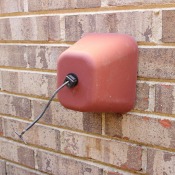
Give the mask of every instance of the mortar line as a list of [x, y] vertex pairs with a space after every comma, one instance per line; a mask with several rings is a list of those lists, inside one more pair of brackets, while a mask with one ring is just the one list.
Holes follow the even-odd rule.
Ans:
[[[35, 125], [42, 126], [50, 127], [50, 128], [58, 130], [62, 132], [66, 131], [71, 132], [78, 135], [81, 135], [94, 138], [108, 140], [110, 141], [111, 140], [118, 142], [120, 142], [122, 144], [126, 143], [127, 144], [131, 144], [137, 146], [145, 147], [154, 149], [166, 151], [175, 153], [175, 148], [169, 148], [161, 146], [148, 144], [146, 143], [136, 141], [132, 140], [123, 139], [110, 136], [106, 135], [102, 135], [98, 134], [85, 132], [81, 130], [77, 130], [70, 128], [62, 128], [57, 126], [49, 125], [43, 123], [39, 123]], [[35, 147], [40, 148], [42, 147], [42, 149], [54, 151], [53, 149], [49, 148], [47, 148], [33, 144], [28, 144], [30, 147], [30, 145]], [[21, 144], [24, 144], [21, 141], [15, 140], [11, 138], [7, 138], [13, 141], [17, 142]], [[20, 117], [20, 120], [18, 117], [17, 121], [23, 121]], [[27, 124], [28, 120], [26, 118], [24, 122], [26, 122]], [[11, 118], [6, 115], [4, 118]], [[2, 117], [2, 118], [4, 117], [0, 114]], [[137, 115], [139, 115], [138, 112]], [[4, 135], [3, 138], [5, 137], [6, 138]], [[132, 114], [131, 112], [130, 114]], [[12, 119], [14, 119], [13, 117]]]
[[171, 4], [163, 4], [165, 5], [159, 4], [154, 4], [140, 5], [136, 5], [114, 6], [99, 7], [93, 8], [87, 8], [71, 9], [63, 10], [65, 9], [55, 10], [43, 10], [39, 11], [21, 12], [16, 12], [0, 14], [0, 18], [7, 18], [11, 17], [11, 18], [15, 17], [19, 17], [36, 16], [57, 15], [62, 14], [66, 15], [85, 14], [99, 13], [99, 14], [103, 13], [120, 12], [125, 12], [140, 11], [144, 11], [163, 10], [174, 10], [175, 6], [175, 3]]
[[[123, 172], [128, 172], [140, 175], [143, 175], [143, 173], [138, 173], [140, 172], [130, 170], [122, 169], [121, 167], [117, 166], [107, 163], [93, 159], [91, 159], [84, 157], [77, 156], [65, 153], [58, 151], [48, 149], [44, 149], [40, 147], [35, 147], [31, 145], [30, 146], [26, 146], [27, 147], [33, 150], [33, 151], [37, 151], [37, 150], [46, 152], [50, 154], [54, 154], [59, 155], [65, 158], [73, 160], [80, 162], [86, 163], [86, 164], [95, 166], [101, 168], [112, 168], [118, 170], [125, 171]], [[24, 145], [25, 147], [25, 145], [17, 141], [12, 139], [8, 139], [3, 137], [0, 137], [0, 139], [4, 141], [4, 140], [8, 142], [14, 143], [18, 145], [23, 147]], [[0, 159], [9, 161], [10, 162], [15, 163], [13, 164], [21, 165], [21, 164], [17, 162], [9, 160], [9, 159], [4, 158], [0, 156]], [[34, 170], [36, 170], [32, 168], [25, 165], [22, 165], [24, 167], [29, 168]], [[43, 172], [42, 170], [41, 172]], [[44, 173], [46, 173], [45, 171]]]

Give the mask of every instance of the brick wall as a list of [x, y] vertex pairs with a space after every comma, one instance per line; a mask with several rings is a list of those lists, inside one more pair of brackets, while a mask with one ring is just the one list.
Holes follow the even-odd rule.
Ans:
[[[139, 0], [42, 0], [0, 0], [0, 7], [0, 175], [46, 175], [50, 174], [57, 175], [124, 175], [140, 174], [159, 175], [175, 175], [175, 28], [174, 24], [175, 18], [175, 0], [152, 0], [145, 1]], [[48, 111], [38, 124], [29, 131], [25, 136], [28, 146], [21, 142], [14, 133], [14, 130], [20, 131], [39, 114], [56, 87], [56, 59], [62, 52], [88, 32], [117, 32], [130, 34], [138, 41], [139, 49], [139, 60], [137, 90], [137, 99], [135, 108], [129, 113], [122, 115], [111, 113], [83, 113], [64, 109], [55, 99]]]

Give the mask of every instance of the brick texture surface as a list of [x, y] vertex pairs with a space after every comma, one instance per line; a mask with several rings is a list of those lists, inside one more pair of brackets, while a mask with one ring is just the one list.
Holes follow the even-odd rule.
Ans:
[[143, 110], [147, 110], [149, 106], [149, 96], [150, 88], [149, 84], [145, 83], [137, 83], [137, 95], [135, 109]]
[[8, 18], [0, 19], [0, 29], [1, 27], [0, 34], [0, 39], [3, 40], [47, 40], [45, 41], [52, 40], [58, 40], [61, 38], [60, 37], [59, 16], [50, 17], [48, 16], [42, 16], [38, 17], [34, 17], [14, 18]]
[[2, 70], [1, 72], [2, 80], [2, 89], [6, 91], [17, 93], [39, 96], [50, 97], [53, 92], [55, 91], [56, 87], [56, 74], [52, 73], [46, 73], [34, 72], [16, 71], [6, 71]]
[[173, 113], [174, 99], [174, 86], [170, 85], [164, 85], [158, 84], [160, 85], [156, 85], [155, 90], [156, 98], [155, 111], [158, 112], [171, 114]]
[[163, 18], [162, 20], [163, 24], [162, 22], [163, 27], [162, 25], [163, 31], [163, 39], [162, 37], [163, 42], [172, 43], [170, 42], [175, 42], [175, 30], [173, 26], [173, 22], [175, 18], [175, 10], [167, 10], [166, 12], [166, 10], [162, 12]]
[[107, 163], [122, 167], [127, 169], [136, 170], [140, 170], [142, 166], [141, 160], [142, 154], [142, 148], [138, 146], [134, 145], [128, 145], [124, 143], [116, 141], [102, 139], [90, 137], [82, 135], [78, 135], [70, 132], [62, 132], [61, 135], [61, 148], [63, 152], [77, 156], [78, 156], [95, 159], [96, 160]]
[[68, 48], [64, 46], [56, 47], [58, 46], [43, 46], [19, 45], [0, 45], [0, 54], [1, 52], [0, 59], [0, 65], [6, 66], [7, 67], [30, 68], [41, 69], [45, 69], [56, 70], [56, 61], [60, 54]]
[[174, 65], [175, 63], [174, 57], [175, 53], [175, 49], [173, 48], [157, 48], [151, 47], [153, 48], [140, 48], [139, 57], [138, 75], [141, 77], [155, 78], [170, 79], [174, 79], [175, 77]]
[[55, 175], [61, 174], [62, 175], [68, 175], [66, 174], [72, 175], [76, 175], [74, 174], [81, 175], [87, 175], [85, 174], [92, 175], [103, 175], [103, 170], [100, 168], [90, 165], [87, 164], [80, 161], [77, 161], [73, 159], [69, 159], [64, 157], [60, 155], [54, 154], [48, 152], [38, 151], [37, 153], [37, 157], [38, 169], [45, 172]]
[[[98, 14], [94, 15], [90, 14], [86, 15], [77, 15], [65, 16], [65, 37], [66, 41], [75, 41], [79, 39], [80, 39], [80, 37], [86, 33], [91, 32], [100, 32], [107, 33], [112, 32], [126, 33], [131, 35], [134, 36], [137, 41], [155, 42], [160, 40], [161, 38], [161, 13], [150, 11], [147, 12], [132, 12], [120, 13], [102, 14]], [[125, 21], [130, 21], [130, 23], [126, 23]], [[140, 19], [139, 22], [136, 20]]]
[[[98, 133], [96, 134], [101, 134], [102, 128], [102, 118], [100, 113], [85, 113], [69, 110], [65, 108], [57, 102], [52, 102], [51, 106], [50, 107], [41, 120], [41, 122], [48, 124], [51, 124], [55, 126], [58, 126], [70, 128], [78, 130], [83, 130], [87, 132]], [[32, 118], [36, 118], [41, 112], [41, 109], [43, 109], [47, 102], [43, 100], [32, 100], [31, 105], [32, 103], [32, 109], [33, 113], [32, 114]]]
[[175, 158], [174, 160], [175, 155], [174, 153], [165, 151], [162, 151], [154, 149], [148, 149], [148, 165], [147, 170], [148, 174], [152, 175], [157, 174], [164, 174], [171, 175], [175, 173], [174, 167], [175, 163]]
[[99, 0], [80, 0], [82, 1], [77, 0], [73, 0], [71, 1], [67, 0], [61, 1], [63, 0], [45, 0], [41, 1], [37, 0], [30, 0], [29, 2], [28, 0], [29, 11], [33, 11], [48, 10], [53, 10], [68, 9], [85, 8], [89, 8], [100, 7], [101, 3], [101, 1]]
[[35, 166], [34, 151], [27, 147], [13, 142], [9, 141], [5, 139], [0, 138], [0, 153], [1, 157], [7, 159], [11, 161], [17, 162], [21, 164], [29, 167], [34, 168]]
[[11, 95], [0, 93], [0, 113], [5, 114], [16, 116], [18, 116], [24, 118], [31, 118], [32, 113], [31, 112], [31, 103], [29, 99], [15, 96], [11, 96]]
[[[27, 143], [29, 143], [37, 145], [44, 147], [53, 149], [58, 151], [60, 148], [60, 131], [55, 129], [38, 125], [33, 128], [33, 129], [29, 131], [25, 134], [24, 139]], [[18, 140], [19, 138], [14, 132], [14, 131], [21, 132], [30, 124], [28, 123], [12, 119], [3, 118], [4, 124], [4, 136]]]
[[19, 12], [23, 12], [24, 10], [24, 4], [23, 0], [1, 0], [0, 3], [0, 14], [5, 13]]
[[160, 5], [163, 4], [171, 4], [175, 3], [175, 1], [173, 0], [168, 0], [164, 1], [160, 0], [150, 0], [146, 1], [140, 0], [118, 0], [120, 1], [116, 0], [107, 0], [108, 4], [108, 5], [117, 6], [130, 5], [134, 6], [143, 5], [150, 5], [157, 4], [155, 5], [160, 4]]
[[3, 123], [2, 118], [2, 117], [0, 115], [0, 136], [4, 135], [3, 134], [3, 128], [2, 121]]
[[1, 160], [0, 161], [0, 175], [6, 175], [5, 161]]
[[[174, 141], [174, 137], [175, 127], [174, 122], [175, 122], [173, 118], [171, 119], [164, 117], [153, 116], [147, 115], [132, 115], [126, 114], [122, 116], [112, 116], [109, 114], [107, 115], [106, 116], [106, 134], [115, 137], [123, 138], [127, 140], [130, 140], [148, 144], [160, 146], [168, 148], [175, 148]], [[111, 127], [112, 127], [116, 128], [112, 130]]]
[[[152, 0], [145, 1], [139, 0], [26, 0], [0, 0], [0, 175], [46, 175], [50, 174], [57, 175], [128, 175], [138, 174], [159, 175], [175, 175], [175, 117], [175, 45], [175, 30], [174, 26], [175, 12], [175, 0]], [[47, 103], [47, 99], [52, 95], [57, 86], [57, 59], [64, 51], [89, 32], [114, 33], [122, 33], [132, 35], [138, 43], [139, 50], [138, 69], [138, 75], [135, 107], [129, 112], [124, 114], [110, 113], [79, 112], [70, 110], [63, 107], [56, 98], [54, 100], [41, 120], [23, 136], [28, 145], [24, 144], [13, 131], [20, 132], [40, 114]], [[70, 64], [74, 67], [74, 61]]]
[[27, 168], [21, 167], [17, 165], [9, 163], [8, 162], [6, 167], [7, 175], [47, 175], [47, 174], [35, 171]]

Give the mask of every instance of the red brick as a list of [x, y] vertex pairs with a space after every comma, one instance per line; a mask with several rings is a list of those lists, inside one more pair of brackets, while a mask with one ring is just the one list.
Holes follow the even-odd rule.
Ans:
[[61, 53], [67, 49], [69, 47], [63, 46], [44, 46], [40, 45], [36, 46], [27, 45], [29, 46], [19, 45], [0, 45], [0, 51], [2, 58], [1, 60], [0, 58], [0, 65], [13, 67], [29, 68], [44, 69], [56, 70], [56, 63], [57, 59]]
[[175, 49], [173, 48], [162, 48], [152, 47], [150, 48], [139, 48], [139, 61], [138, 72], [138, 76], [142, 77], [153, 78], [171, 79], [175, 79], [175, 73], [174, 68], [175, 62], [174, 57], [175, 53]]
[[68, 41], [76, 41], [81, 38], [81, 37], [84, 33], [95, 32], [95, 16], [93, 15], [72, 15], [70, 16], [66, 16], [65, 19], [65, 40]]
[[22, 0], [1, 0], [0, 3], [0, 13], [8, 13], [19, 12], [23, 12], [24, 10], [24, 1]]
[[124, 173], [112, 172], [107, 172], [106, 175], [130, 175], [128, 174], [132, 175], [132, 173], [126, 174], [128, 173]]
[[77, 1], [76, 7], [79, 8], [91, 8], [100, 7], [101, 5], [101, 1], [99, 0], [80, 0], [82, 1], [78, 0]]
[[121, 1], [113, 0], [107, 0], [108, 3], [106, 3], [110, 6], [125, 6], [129, 5], [133, 6], [144, 5], [156, 5], [160, 4], [161, 6], [162, 2], [164, 4], [173, 4], [175, 1], [173, 0], [167, 0], [163, 2], [161, 1], [163, 0], [154, 0], [150, 1], [134, 0], [124, 0], [126, 1], [119, 0]]
[[1, 71], [2, 81], [2, 89], [6, 91], [17, 93], [39, 96], [50, 97], [56, 89], [56, 74], [54, 73], [33, 72], [22, 71], [2, 70], [4, 71]]
[[[46, 127], [48, 126], [34, 125], [24, 136], [24, 140], [28, 143], [44, 147], [53, 149], [54, 150], [59, 150], [60, 148], [60, 131], [52, 128]], [[4, 123], [4, 135], [5, 137], [14, 139], [19, 140], [19, 137], [13, 132], [15, 131], [19, 133], [23, 131], [29, 124], [28, 122], [23, 122], [22, 120], [18, 120], [6, 118], [3, 119]]]
[[174, 86], [168, 85], [158, 84], [154, 87], [156, 87], [155, 106], [155, 110], [156, 112], [165, 113], [172, 114], [173, 110], [174, 99], [173, 94]]
[[0, 115], [0, 136], [4, 135], [3, 134], [3, 128], [2, 121], [2, 117]]
[[162, 40], [164, 42], [169, 42], [167, 43], [175, 42], [175, 29], [173, 24], [175, 19], [175, 10], [164, 10], [162, 13], [162, 31], [163, 29]]
[[37, 151], [37, 157], [38, 169], [41, 171], [46, 172], [50, 174], [56, 175], [60, 174], [61, 175], [80, 175], [84, 174], [93, 175], [103, 175], [103, 171], [101, 168], [91, 165], [87, 164], [80, 160], [73, 159], [69, 157], [64, 157], [63, 155], [55, 154], [47, 152], [41, 151]]
[[103, 133], [102, 132], [102, 114], [100, 113], [83, 113], [83, 130], [87, 132], [91, 132], [99, 134]]
[[[40, 121], [47, 124], [51, 124], [56, 126], [60, 126], [69, 128], [83, 130], [83, 113], [75, 111], [69, 110], [63, 107], [59, 102], [55, 102], [53, 101], [48, 109]], [[36, 118], [41, 112], [43, 108], [44, 108], [48, 101], [44, 100], [42, 100], [32, 99], [31, 103], [32, 101], [33, 118]]]
[[5, 161], [1, 160], [0, 161], [0, 175], [6, 175], [6, 165]]
[[4, 94], [5, 93], [0, 93], [0, 113], [3, 113], [4, 114], [18, 116], [24, 118], [31, 118], [32, 113], [31, 112], [31, 104], [30, 100], [24, 97], [20, 97], [12, 95]]
[[[71, 110], [64, 108], [60, 103], [56, 102], [53, 101], [45, 114], [41, 120], [41, 122], [48, 124], [52, 124], [52, 125], [64, 127], [74, 129], [83, 130], [87, 132], [97, 133], [100, 134], [102, 129], [102, 118], [100, 113], [84, 113]], [[45, 105], [46, 105], [47, 101], [43, 100], [32, 100], [32, 106], [33, 114], [33, 118], [36, 118], [41, 112]]]
[[148, 159], [147, 172], [149, 175], [160, 174], [167, 175], [171, 175], [175, 174], [175, 168], [174, 170], [175, 162], [175, 153], [161, 150], [153, 149], [148, 149]]
[[7, 173], [7, 174], [12, 175], [47, 175], [44, 173], [38, 172], [27, 168], [21, 167], [21, 166], [10, 163], [7, 163], [6, 169]]
[[0, 39], [3, 40], [40, 40], [44, 41], [53, 40], [59, 40], [60, 38], [60, 28], [59, 24], [60, 20], [59, 16], [54, 16], [50, 17], [46, 16], [40, 16], [38, 17], [26, 17], [10, 18], [0, 19], [0, 28], [1, 26], [0, 35]]
[[[152, 11], [141, 11], [137, 12], [122, 12], [102, 14], [97, 14], [75, 15], [65, 16], [65, 40], [68, 41], [76, 41], [81, 38], [81, 36], [85, 34], [85, 33], [94, 32], [105, 32], [103, 33], [115, 32], [124, 33], [132, 35], [138, 41], [155, 42], [160, 40], [161, 38], [161, 13], [156, 13]], [[130, 23], [125, 22], [130, 20]]]
[[48, 28], [49, 32], [47, 33], [49, 33], [48, 40], [51, 41], [60, 40], [60, 20], [59, 16], [49, 16], [48, 19], [48, 23], [49, 27]]
[[72, 1], [67, 0], [61, 1], [63, 0], [48, 0], [50, 1], [46, 0], [40, 1], [34, 0], [30, 0], [29, 2], [28, 0], [29, 11], [33, 11], [48, 10], [54, 10], [67, 9], [84, 8], [89, 8], [100, 7], [101, 3], [100, 0], [80, 0], [82, 1], [76, 0], [70, 0]]
[[[122, 130], [122, 138], [132, 141], [134, 141], [146, 144], [159, 146], [174, 149], [175, 147], [174, 141], [175, 137], [174, 135], [175, 131], [175, 120], [172, 118], [167, 118], [162, 116], [162, 117], [154, 115], [148, 115], [144, 114], [140, 115], [128, 114], [124, 114], [122, 120], [122, 127], [117, 125], [115, 126], [118, 128]], [[112, 136], [116, 133], [114, 132], [109, 133]], [[106, 134], [108, 134], [108, 133], [107, 131]]]
[[0, 153], [1, 157], [18, 163], [29, 167], [34, 168], [35, 166], [34, 151], [31, 149], [21, 144], [19, 144], [15, 142], [9, 141], [6, 139], [0, 138]]
[[106, 113], [105, 116], [105, 134], [110, 136], [115, 137], [121, 138], [122, 136], [122, 122], [123, 118], [121, 114], [110, 113]]
[[81, 157], [94, 159], [99, 161], [121, 167], [121, 168], [133, 170], [140, 170], [142, 166], [142, 160], [141, 162], [142, 152], [142, 148], [136, 145], [129, 144], [122, 142], [121, 142], [114, 140], [98, 138], [88, 136], [79, 134], [77, 133], [73, 133], [65, 131], [61, 133], [61, 146], [62, 152], [76, 156], [80, 156]]
[[9, 28], [10, 24], [10, 20], [8, 19], [2, 19], [4, 18], [0, 19], [0, 30], [1, 28], [0, 33], [0, 40], [11, 40], [12, 36], [10, 26]]
[[113, 172], [109, 172], [105, 175], [125, 175], [123, 173]]
[[149, 92], [150, 88], [148, 84], [146, 83], [137, 83], [137, 87], [136, 96], [137, 94], [135, 109], [142, 110], [147, 110], [149, 106]]

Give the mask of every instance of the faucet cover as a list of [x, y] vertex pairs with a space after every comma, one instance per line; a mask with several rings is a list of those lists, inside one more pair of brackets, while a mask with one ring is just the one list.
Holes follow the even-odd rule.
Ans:
[[58, 59], [57, 66], [57, 85], [60, 86], [64, 81], [67, 74], [71, 73], [75, 74], [78, 78], [78, 83], [76, 87], [72, 88], [67, 87], [61, 90], [58, 95], [58, 98], [61, 104], [67, 108], [79, 111], [88, 112], [113, 112], [122, 113], [127, 112], [132, 109], [135, 103], [136, 95], [137, 64], [138, 60], [138, 49], [137, 44], [133, 37], [123, 34], [105, 34], [94, 33], [86, 35], [81, 39], [60, 55]]

